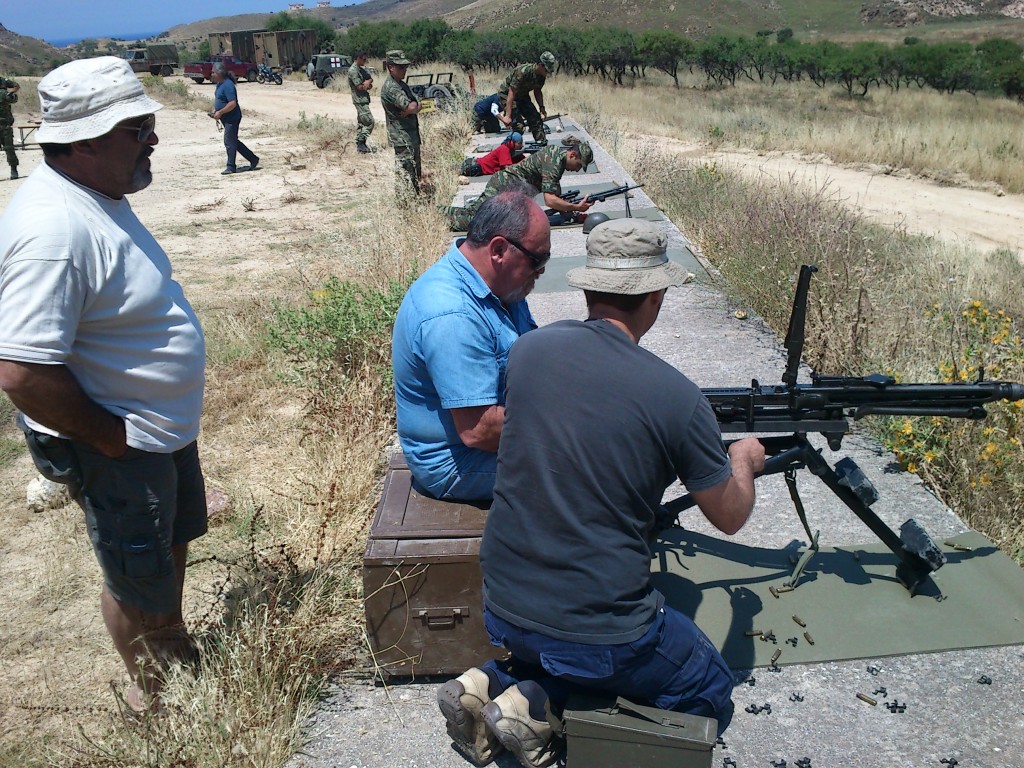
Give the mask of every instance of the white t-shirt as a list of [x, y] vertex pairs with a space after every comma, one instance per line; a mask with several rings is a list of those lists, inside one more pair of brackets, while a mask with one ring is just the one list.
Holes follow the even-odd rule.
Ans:
[[[198, 434], [204, 387], [205, 345], [199, 322], [180, 285], [171, 278], [172, 267], [165, 252], [136, 217], [127, 199], [113, 200], [72, 181], [43, 163], [23, 182], [0, 219], [0, 358], [28, 364], [65, 364], [91, 399], [126, 421], [127, 445], [149, 452], [170, 453], [191, 443]], [[32, 428], [55, 435], [56, 431], [27, 419]]]

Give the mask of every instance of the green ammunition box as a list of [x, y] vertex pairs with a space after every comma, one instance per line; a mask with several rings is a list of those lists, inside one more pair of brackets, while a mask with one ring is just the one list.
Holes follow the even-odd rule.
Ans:
[[669, 711], [635, 703], [623, 698], [606, 695], [572, 694], [562, 715], [566, 737], [567, 755], [566, 768], [658, 768], [670, 765], [674, 768], [710, 768], [717, 734], [717, 720], [709, 718]]

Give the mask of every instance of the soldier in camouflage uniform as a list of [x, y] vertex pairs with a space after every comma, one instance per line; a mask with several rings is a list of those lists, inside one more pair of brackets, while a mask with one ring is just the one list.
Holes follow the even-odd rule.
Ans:
[[388, 75], [381, 89], [381, 101], [386, 117], [386, 123], [389, 139], [394, 148], [397, 162], [401, 174], [411, 185], [414, 192], [418, 193], [421, 174], [420, 139], [417, 114], [420, 109], [420, 105], [408, 85], [404, 82], [409, 63], [402, 50], [389, 50], [384, 61], [388, 71]]
[[[504, 82], [498, 90], [500, 108], [503, 114], [503, 121], [507, 124], [512, 121], [513, 108], [517, 109], [530, 128], [535, 142], [546, 144], [547, 140], [542, 122], [547, 116], [542, 90], [547, 76], [553, 73], [557, 63], [552, 53], [544, 52], [537, 63], [519, 65], [509, 73]], [[531, 90], [537, 103], [536, 109], [530, 98]]]
[[365, 50], [355, 54], [354, 61], [348, 72], [348, 80], [352, 96], [352, 100], [357, 112], [357, 119], [356, 148], [359, 153], [369, 153], [373, 151], [365, 144], [374, 127], [375, 122], [369, 106], [370, 102], [369, 92], [373, 85], [372, 77], [365, 68], [368, 60], [368, 54]]
[[0, 76], [0, 145], [6, 153], [7, 160], [11, 170], [10, 178], [14, 180], [19, 178], [18, 169], [18, 159], [15, 152], [13, 130], [14, 121], [11, 104], [17, 101], [17, 93], [20, 89], [19, 84], [11, 79]]
[[465, 208], [450, 207], [446, 210], [452, 231], [466, 231], [479, 206], [486, 200], [504, 191], [525, 183], [543, 193], [546, 208], [559, 212], [585, 212], [594, 204], [586, 197], [575, 204], [562, 199], [560, 181], [565, 171], [582, 171], [593, 161], [593, 153], [588, 141], [569, 146], [549, 145], [518, 164], [503, 169], [492, 176], [480, 197]]

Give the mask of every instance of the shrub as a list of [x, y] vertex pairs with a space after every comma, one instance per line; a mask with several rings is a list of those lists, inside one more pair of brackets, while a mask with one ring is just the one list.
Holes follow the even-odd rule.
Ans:
[[285, 353], [299, 382], [309, 392], [308, 411], [318, 422], [331, 421], [338, 412], [347, 388], [353, 380], [370, 378], [378, 390], [382, 402], [393, 408], [391, 393], [390, 338], [395, 316], [408, 285], [392, 278], [383, 290], [330, 276], [322, 286], [308, 294], [309, 303], [298, 308], [274, 304], [274, 319], [267, 331], [269, 345]]

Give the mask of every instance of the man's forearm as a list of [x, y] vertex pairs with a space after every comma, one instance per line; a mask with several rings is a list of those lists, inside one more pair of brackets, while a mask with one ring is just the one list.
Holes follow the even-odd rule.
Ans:
[[108, 456], [114, 457], [122, 455], [127, 448], [124, 421], [89, 398], [66, 366], [31, 364], [0, 360], [0, 386], [7, 394], [16, 408], [33, 420], [62, 434], [90, 445]]
[[506, 104], [504, 115], [506, 120], [510, 121], [512, 117], [512, 111], [514, 106], [516, 95], [516, 91], [514, 88], [510, 88], [507, 93]]
[[559, 196], [551, 193], [544, 193], [545, 205], [551, 209], [560, 212], [580, 212], [588, 210], [590, 206], [585, 204], [586, 198], [582, 201], [575, 203], [565, 200]]
[[504, 418], [504, 407], [500, 405], [491, 405], [451, 409], [452, 418], [460, 439], [467, 447], [489, 452], [497, 452]]

